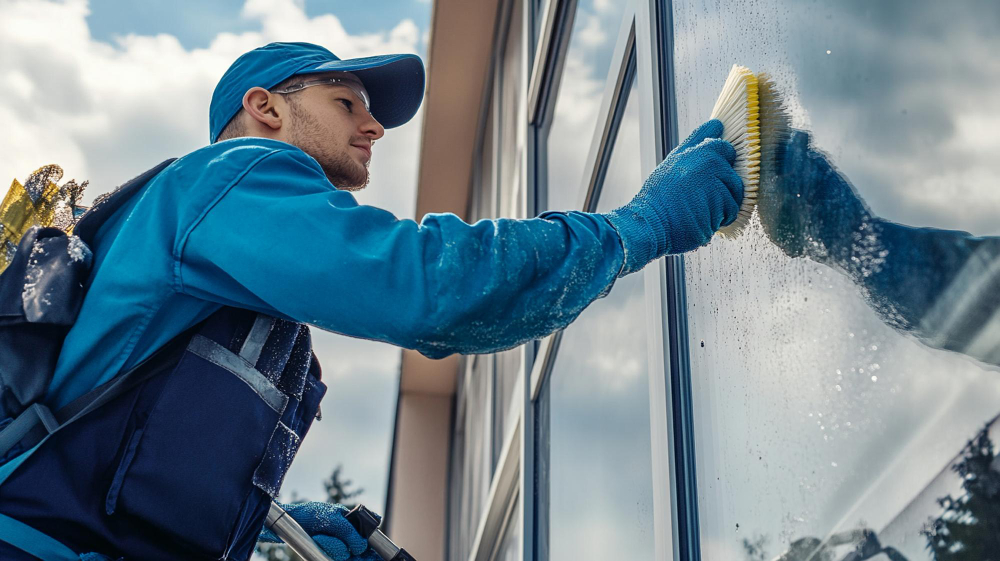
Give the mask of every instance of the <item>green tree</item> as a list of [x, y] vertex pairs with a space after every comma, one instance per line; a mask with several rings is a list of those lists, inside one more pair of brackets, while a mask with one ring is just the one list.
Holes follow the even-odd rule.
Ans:
[[[326, 493], [325, 502], [330, 503], [341, 504], [353, 509], [358, 504], [351, 500], [365, 492], [363, 488], [351, 489], [353, 481], [342, 479], [342, 465], [336, 465], [330, 477], [323, 482]], [[302, 561], [301, 558], [288, 549], [284, 544], [277, 544], [259, 543], [255, 551], [267, 561]], [[299, 503], [308, 502], [308, 499], [299, 498], [293, 494], [291, 503]]]
[[746, 561], [768, 561], [767, 558], [766, 547], [769, 540], [767, 536], [763, 535], [756, 535], [753, 540], [744, 537], [742, 543], [744, 550]]
[[944, 512], [922, 532], [927, 540], [927, 548], [933, 552], [936, 561], [1000, 561], [1000, 461], [997, 457], [989, 433], [989, 424], [963, 449], [961, 460], [951, 467], [961, 477], [964, 494], [955, 499], [950, 495], [937, 500]]

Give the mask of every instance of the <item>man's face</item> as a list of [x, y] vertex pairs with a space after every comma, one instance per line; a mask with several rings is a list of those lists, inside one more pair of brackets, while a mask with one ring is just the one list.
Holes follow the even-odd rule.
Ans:
[[[368, 166], [371, 159], [373, 142], [384, 135], [384, 129], [367, 111], [363, 101], [349, 86], [342, 84], [325, 84], [310, 87], [288, 94], [282, 94], [289, 107], [289, 122], [288, 142], [298, 147], [318, 161], [330, 181], [338, 188], [348, 190], [359, 190], [367, 185], [369, 177]], [[350, 81], [363, 90], [363, 85], [353, 74], [342, 72], [305, 76], [306, 81], [320, 78], [335, 77]]]

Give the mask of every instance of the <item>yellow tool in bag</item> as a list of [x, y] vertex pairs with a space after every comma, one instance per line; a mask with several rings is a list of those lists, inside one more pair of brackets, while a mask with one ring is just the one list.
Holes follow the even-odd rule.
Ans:
[[57, 185], [64, 173], [60, 166], [52, 164], [41, 167], [30, 175], [23, 185], [15, 178], [0, 206], [0, 272], [7, 268], [16, 252], [19, 243], [24, 234], [33, 227], [56, 227], [70, 234], [77, 218], [87, 209], [77, 204], [89, 182], [78, 184], [72, 179], [61, 186]]

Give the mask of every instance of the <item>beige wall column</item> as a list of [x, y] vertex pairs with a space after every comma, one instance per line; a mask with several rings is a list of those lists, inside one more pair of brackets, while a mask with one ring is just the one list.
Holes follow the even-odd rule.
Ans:
[[401, 387], [397, 412], [390, 490], [387, 507], [387, 530], [392, 539], [418, 559], [444, 559], [445, 527], [447, 516], [447, 487], [454, 378], [458, 362], [456, 358], [440, 361], [431, 361], [417, 355], [408, 358], [404, 357], [404, 363], [424, 362], [422, 370], [432, 375], [431, 384], [414, 384], [412, 376], [408, 387]]
[[[434, 0], [427, 67], [427, 90], [425, 98], [416, 212], [417, 219], [430, 212], [452, 212], [466, 219], [481, 109], [492, 67], [491, 62], [499, 0]], [[432, 361], [413, 351], [403, 351], [399, 395], [387, 500], [385, 507], [387, 530], [393, 540], [420, 560], [444, 560], [447, 514], [447, 491], [453, 398], [461, 357], [454, 356], [438, 361]]]

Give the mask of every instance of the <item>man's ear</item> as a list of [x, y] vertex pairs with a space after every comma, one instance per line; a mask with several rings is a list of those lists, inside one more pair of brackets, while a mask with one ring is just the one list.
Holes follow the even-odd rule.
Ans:
[[253, 122], [258, 122], [273, 130], [277, 130], [281, 128], [284, 115], [279, 112], [278, 107], [276, 107], [278, 96], [260, 87], [254, 87], [246, 92], [243, 99], [243, 107], [246, 113], [249, 115]]

